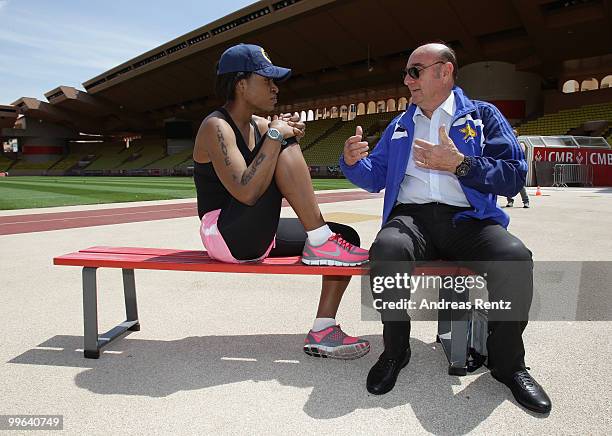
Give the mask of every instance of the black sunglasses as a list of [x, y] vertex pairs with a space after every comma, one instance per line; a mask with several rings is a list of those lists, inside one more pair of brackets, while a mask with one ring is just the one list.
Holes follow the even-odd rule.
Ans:
[[414, 66], [407, 69], [403, 69], [401, 72], [402, 76], [402, 80], [405, 80], [407, 74], [409, 76], [413, 79], [418, 79], [420, 75], [420, 72], [434, 65], [443, 63], [441, 64], [447, 63], [444, 61], [438, 61], [436, 62], [431, 64], [427, 66], [422, 67], [418, 67]]

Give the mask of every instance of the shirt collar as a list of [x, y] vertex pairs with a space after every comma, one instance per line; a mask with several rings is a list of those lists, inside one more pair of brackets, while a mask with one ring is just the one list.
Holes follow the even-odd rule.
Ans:
[[451, 89], [451, 91], [449, 97], [444, 101], [440, 107], [450, 116], [454, 115], [454, 107], [455, 99], [454, 94]]
[[[450, 95], [447, 98], [435, 111], [441, 109], [449, 115], [452, 116], [454, 115], [455, 98], [454, 93], [451, 89]], [[413, 116], [413, 120], [415, 123], [418, 116], [425, 116], [420, 107], [417, 106]]]

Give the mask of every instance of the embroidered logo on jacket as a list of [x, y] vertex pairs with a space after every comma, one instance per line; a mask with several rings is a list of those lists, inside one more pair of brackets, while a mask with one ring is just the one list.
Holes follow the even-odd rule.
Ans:
[[477, 134], [476, 131], [472, 128], [470, 124], [466, 122], [465, 128], [459, 129], [460, 132], [464, 134], [463, 139], [466, 143], [470, 138], [475, 138]]

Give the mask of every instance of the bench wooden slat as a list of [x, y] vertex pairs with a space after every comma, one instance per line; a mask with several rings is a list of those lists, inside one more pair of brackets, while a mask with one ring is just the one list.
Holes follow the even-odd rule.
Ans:
[[167, 270], [213, 272], [276, 274], [327, 275], [341, 275], [345, 276], [360, 275], [367, 275], [369, 271], [367, 267], [310, 266], [301, 263], [299, 257], [269, 258], [257, 263], [247, 263], [235, 264], [219, 262], [210, 258], [205, 251], [194, 251], [163, 249], [156, 249], [129, 247], [92, 247], [87, 249], [54, 258], [54, 265], [135, 269]]

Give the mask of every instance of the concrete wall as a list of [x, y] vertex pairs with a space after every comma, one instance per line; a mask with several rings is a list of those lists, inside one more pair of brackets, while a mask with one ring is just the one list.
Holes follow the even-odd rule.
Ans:
[[63, 138], [47, 137], [26, 137], [21, 139], [22, 155], [22, 159], [26, 161], [36, 163], [53, 161], [58, 159], [67, 149], [67, 140]]
[[487, 101], [504, 100], [514, 100], [525, 101], [525, 115], [527, 116], [541, 109], [543, 103], [540, 77], [536, 74], [518, 71], [513, 64], [503, 62], [491, 61], [489, 62], [479, 62], [460, 67], [458, 74], [458, 85], [463, 88], [470, 98]]
[[579, 92], [565, 94], [559, 91], [552, 90], [544, 92], [544, 113], [552, 113], [564, 109], [574, 108], [579, 106], [602, 103], [607, 103], [612, 101], [612, 88]]
[[79, 138], [78, 132], [60, 125], [40, 121], [36, 119], [25, 118], [21, 119], [19, 124], [24, 133], [19, 137], [19, 141], [22, 152], [22, 159], [31, 162], [44, 162], [56, 159], [65, 152], [68, 138]]

